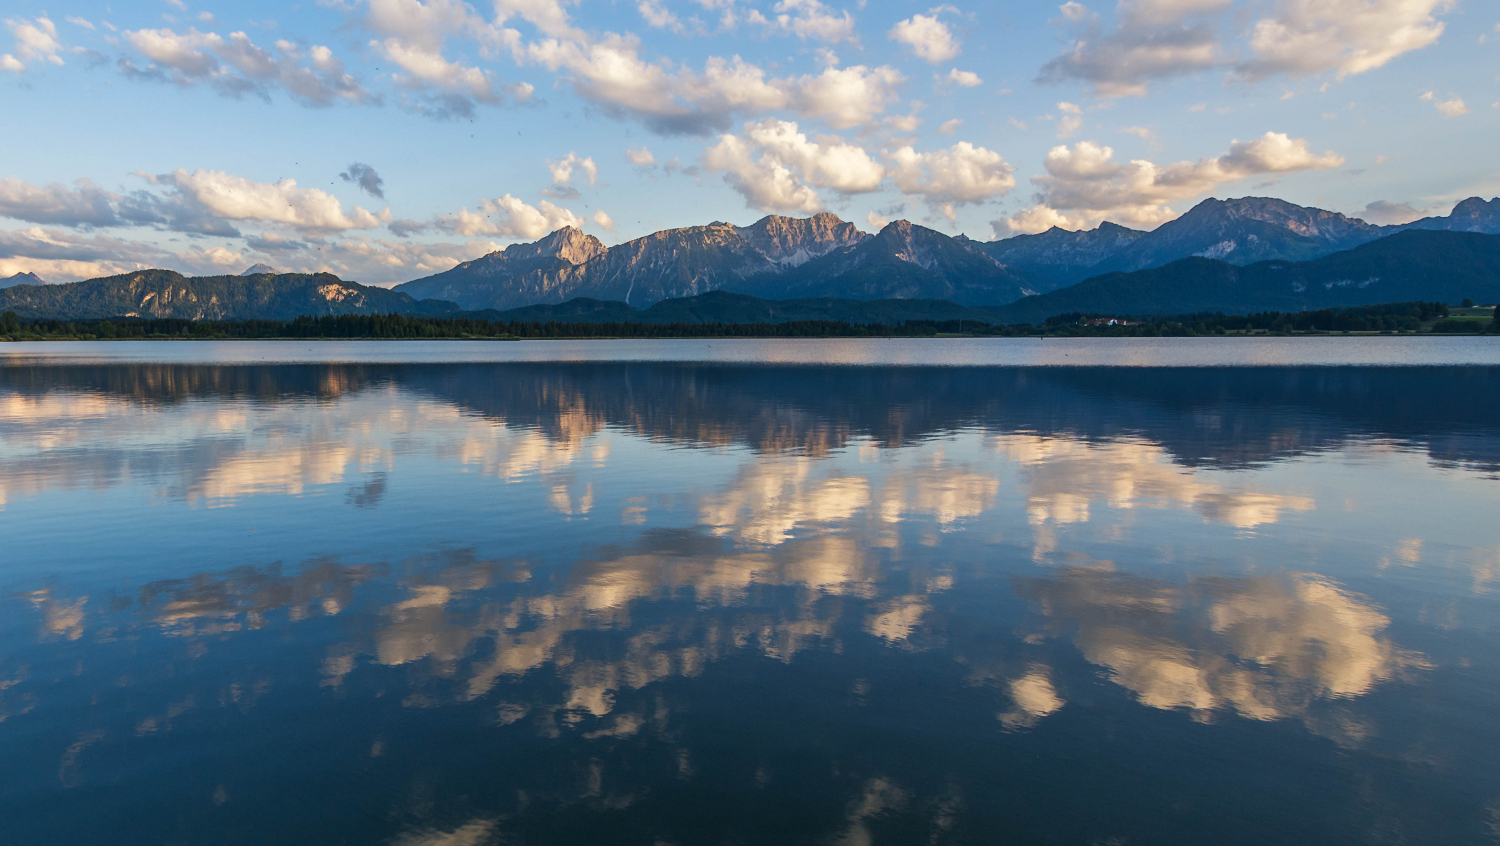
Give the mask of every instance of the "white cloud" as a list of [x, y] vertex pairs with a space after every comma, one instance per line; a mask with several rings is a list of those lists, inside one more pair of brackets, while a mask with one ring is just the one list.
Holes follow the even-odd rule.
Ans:
[[1086, 19], [1089, 13], [1088, 7], [1073, 0], [1069, 0], [1058, 7], [1063, 16], [1069, 21], [1080, 22]]
[[1015, 186], [1014, 169], [997, 153], [967, 142], [959, 142], [946, 149], [924, 153], [917, 152], [910, 146], [899, 148], [891, 154], [892, 174], [896, 187], [904, 193], [923, 197], [926, 202], [951, 220], [955, 217], [955, 206], [980, 203], [1006, 194]]
[[600, 228], [607, 232], [613, 232], [615, 228], [615, 223], [611, 217], [602, 210], [596, 210], [591, 220]]
[[536, 240], [553, 231], [567, 226], [581, 228], [585, 221], [574, 213], [544, 200], [534, 207], [507, 193], [499, 198], [481, 200], [478, 213], [461, 208], [457, 213], [438, 216], [433, 223], [437, 228], [466, 237], [483, 236], [506, 237]]
[[1470, 110], [1461, 98], [1454, 96], [1447, 100], [1435, 103], [1435, 108], [1445, 117], [1451, 118], [1468, 114]]
[[439, 52], [395, 38], [389, 38], [378, 42], [372, 41], [369, 46], [405, 71], [405, 75], [392, 74], [392, 79], [397, 85], [410, 91], [422, 93], [431, 92], [431, 96], [403, 104], [409, 109], [442, 117], [471, 116], [475, 104], [498, 105], [510, 102], [524, 102], [531, 99], [535, 89], [528, 83], [507, 84], [497, 81], [489, 71], [462, 63], [448, 61]]
[[860, 64], [843, 69], [828, 68], [816, 76], [803, 76], [787, 87], [794, 91], [793, 104], [801, 116], [821, 119], [837, 130], [849, 128], [870, 122], [897, 98], [896, 90], [906, 77], [888, 66], [869, 68]]
[[765, 211], [820, 211], [824, 206], [815, 188], [827, 188], [845, 195], [875, 191], [885, 176], [885, 168], [862, 148], [834, 137], [811, 140], [792, 122], [768, 119], [755, 124], [746, 125], [744, 136], [722, 135], [717, 144], [705, 151], [703, 162], [707, 169], [724, 172], [726, 181], [745, 197], [749, 206]]
[[769, 19], [752, 10], [750, 20], [754, 23], [802, 38], [834, 43], [842, 41], [858, 41], [854, 31], [854, 19], [847, 9], [840, 14], [834, 14], [818, 0], [779, 0], [773, 8], [773, 16]]
[[201, 83], [209, 85], [224, 96], [237, 97], [249, 94], [269, 99], [269, 88], [279, 87], [299, 103], [310, 106], [330, 106], [337, 102], [362, 103], [378, 101], [325, 46], [314, 46], [305, 51], [293, 42], [277, 40], [274, 52], [255, 46], [244, 32], [234, 32], [227, 38], [191, 29], [180, 34], [168, 29], [145, 29], [123, 33], [128, 46], [149, 61], [141, 68], [128, 58], [120, 59], [119, 69], [129, 78], [168, 81], [186, 87]]
[[944, 122], [937, 129], [938, 134], [951, 136], [955, 134], [957, 130], [963, 123], [962, 119], [955, 118]]
[[1067, 102], [1058, 102], [1057, 107], [1061, 115], [1058, 122], [1057, 137], [1061, 139], [1068, 138], [1081, 127], [1083, 121], [1082, 116], [1082, 110], [1079, 105]]
[[950, 61], [959, 54], [959, 47], [947, 25], [938, 19], [936, 15], [917, 15], [899, 22], [888, 32], [888, 37], [905, 45], [918, 57], [935, 64]]
[[1319, 155], [1311, 152], [1305, 139], [1291, 139], [1284, 133], [1268, 132], [1253, 141], [1232, 141], [1229, 152], [1216, 158], [1160, 166], [1146, 160], [1115, 163], [1112, 148], [1085, 141], [1071, 147], [1055, 146], [1044, 159], [1046, 174], [1032, 178], [1040, 190], [1040, 205], [1013, 216], [1006, 226], [1016, 232], [1040, 231], [1054, 224], [1077, 229], [1106, 218], [1136, 225], [1155, 226], [1176, 216], [1168, 203], [1194, 198], [1222, 185], [1258, 175], [1340, 167], [1345, 158], [1330, 152]]
[[963, 71], [956, 68], [950, 70], [946, 77], [946, 81], [964, 87], [976, 87], [982, 84], [982, 79], [975, 73], [968, 71]]
[[94, 32], [96, 28], [93, 23], [83, 18], [77, 16], [69, 15], [64, 18], [69, 23]]
[[878, 230], [883, 229], [891, 221], [887, 217], [880, 215], [872, 211], [867, 214], [866, 220], [871, 229]]
[[179, 169], [170, 173], [146, 177], [150, 183], [168, 187], [181, 197], [205, 209], [213, 216], [220, 219], [262, 221], [282, 224], [304, 231], [325, 232], [378, 227], [390, 216], [388, 211], [378, 216], [358, 206], [346, 213], [337, 198], [319, 189], [298, 187], [294, 179], [282, 179], [275, 183], [262, 183], [220, 171]]
[[627, 149], [625, 154], [628, 161], [633, 165], [640, 168], [649, 168], [656, 164], [656, 159], [647, 147], [643, 146], [639, 149]]
[[18, 73], [24, 71], [30, 62], [44, 62], [60, 66], [65, 63], [57, 54], [64, 48], [58, 39], [55, 25], [46, 15], [29, 20], [21, 19], [8, 19], [4, 22], [14, 38], [14, 53], [0, 54], [0, 69]]
[[665, 29], [675, 33], [680, 33], [684, 30], [681, 21], [658, 0], [639, 0], [637, 8], [643, 19], [650, 27]]
[[1280, 0], [1275, 15], [1256, 22], [1249, 43], [1254, 57], [1241, 65], [1241, 71], [1252, 78], [1277, 73], [1304, 75], [1335, 69], [1339, 78], [1381, 67], [1400, 54], [1435, 44], [1445, 28], [1434, 16], [1453, 8], [1452, 0]]
[[72, 188], [56, 183], [41, 187], [34, 186], [18, 178], [0, 178], [0, 216], [34, 223], [55, 224], [70, 226], [117, 226], [122, 222], [114, 209], [119, 198], [86, 179], [78, 180]]
[[599, 170], [591, 157], [580, 157], [571, 150], [567, 155], [561, 158], [547, 161], [547, 166], [552, 179], [552, 187], [543, 191], [546, 195], [561, 198], [573, 198], [580, 195], [572, 183], [576, 172], [585, 176], [591, 186], [596, 184]]

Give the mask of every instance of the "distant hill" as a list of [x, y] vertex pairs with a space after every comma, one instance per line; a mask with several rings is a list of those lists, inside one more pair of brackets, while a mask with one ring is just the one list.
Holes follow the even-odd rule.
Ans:
[[276, 274], [280, 272], [277, 269], [263, 263], [256, 263], [245, 270], [241, 272], [240, 276], [250, 276], [264, 274]]
[[0, 289], [10, 288], [19, 285], [42, 285], [46, 284], [44, 280], [33, 272], [20, 272], [4, 279], [0, 279]]
[[186, 277], [170, 270], [148, 270], [59, 285], [23, 285], [0, 290], [0, 311], [11, 310], [25, 318], [88, 319], [137, 316], [201, 320], [290, 319], [302, 315], [363, 314], [373, 313], [442, 314], [458, 311], [454, 304], [440, 301], [418, 301], [404, 294], [341, 280], [330, 274], [291, 274], [244, 276]]
[[1484, 302], [1500, 301], [1500, 235], [1412, 229], [1306, 262], [1266, 261], [1241, 267], [1222, 260], [1195, 257], [1140, 271], [1105, 274], [1059, 290], [1029, 298], [995, 310], [1003, 323], [1036, 322], [1054, 315], [1073, 312], [1128, 315], [1179, 314], [1207, 311], [1238, 313], [1275, 310], [1290, 311], [1408, 301], [1458, 302], [1467, 297]]

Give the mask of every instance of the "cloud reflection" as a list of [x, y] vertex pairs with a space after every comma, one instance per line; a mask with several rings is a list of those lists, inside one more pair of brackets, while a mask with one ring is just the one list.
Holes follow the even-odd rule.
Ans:
[[1271, 720], [1306, 714], [1316, 701], [1353, 698], [1426, 663], [1421, 655], [1397, 648], [1384, 633], [1390, 620], [1368, 601], [1321, 577], [1298, 573], [1279, 578], [1201, 578], [1183, 585], [1086, 568], [1070, 568], [1054, 578], [1017, 578], [1017, 591], [1032, 601], [1046, 621], [1047, 635], [1072, 639], [1087, 660], [1109, 670], [1112, 681], [1131, 691], [1138, 701], [1153, 708], [1190, 710], [1203, 717], [1224, 708], [1254, 720]]

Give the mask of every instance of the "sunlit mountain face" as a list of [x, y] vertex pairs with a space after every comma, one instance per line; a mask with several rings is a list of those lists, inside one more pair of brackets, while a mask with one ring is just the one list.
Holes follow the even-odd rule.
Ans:
[[1195, 843], [1488, 843], [1500, 814], [1500, 723], [1493, 719], [1500, 662], [1500, 367], [932, 367], [582, 362], [238, 365], [61, 363], [40, 359], [0, 372], [0, 840], [18, 843]]

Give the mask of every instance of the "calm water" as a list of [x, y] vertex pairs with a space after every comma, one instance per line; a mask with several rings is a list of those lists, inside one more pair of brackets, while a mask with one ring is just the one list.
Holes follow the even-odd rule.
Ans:
[[1185, 342], [722, 342], [571, 344], [224, 344], [8, 345], [0, 349], [0, 844], [904, 844], [1497, 843], [1500, 827], [1500, 345], [1481, 339], [1319, 339]]

